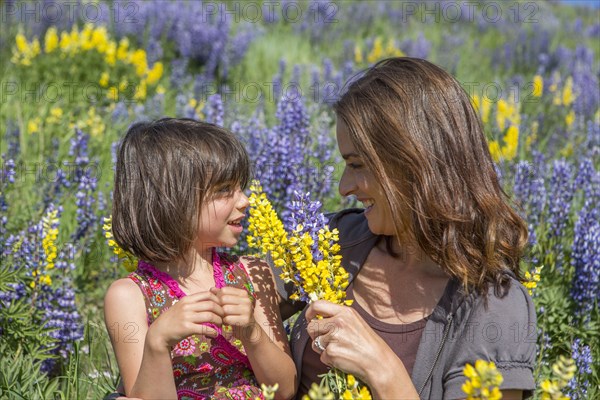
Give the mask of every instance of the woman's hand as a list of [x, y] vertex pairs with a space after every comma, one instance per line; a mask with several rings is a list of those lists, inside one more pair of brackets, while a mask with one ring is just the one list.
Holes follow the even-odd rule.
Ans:
[[[337, 305], [327, 301], [317, 301], [309, 305], [305, 316], [309, 322], [307, 329], [312, 341], [312, 347], [315, 352], [320, 353], [320, 359], [324, 364], [337, 368], [354, 375], [370, 386], [376, 396], [382, 398], [399, 395], [403, 398], [418, 398], [410, 377], [401, 361], [386, 343], [378, 336], [355, 310], [347, 306]], [[403, 393], [396, 392], [398, 385], [402, 387]], [[321, 349], [314, 343], [317, 338]], [[323, 319], [316, 319], [317, 315], [322, 315]], [[395, 388], [390, 386], [391, 382]]]
[[217, 299], [223, 311], [223, 324], [233, 326], [234, 335], [241, 340], [248, 339], [252, 336], [252, 330], [257, 328], [254, 313], [255, 302], [245, 289], [236, 288], [236, 287], [227, 286], [220, 289], [215, 288], [211, 288], [210, 291]]
[[152, 346], [165, 347], [169, 348], [184, 339], [194, 334], [212, 337], [216, 337], [218, 334], [216, 330], [206, 325], [207, 322], [219, 326], [223, 323], [223, 318], [224, 312], [216, 295], [209, 291], [205, 291], [184, 297], [157, 318], [148, 329], [147, 338]]

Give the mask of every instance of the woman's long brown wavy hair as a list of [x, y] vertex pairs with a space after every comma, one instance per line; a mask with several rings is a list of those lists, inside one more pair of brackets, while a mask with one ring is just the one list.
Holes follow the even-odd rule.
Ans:
[[400, 241], [414, 240], [426, 254], [449, 274], [461, 281], [467, 291], [474, 289], [481, 294], [486, 293], [491, 283], [497, 292], [508, 285], [510, 279], [505, 272], [510, 269], [520, 280], [519, 261], [527, 242], [527, 227], [523, 220], [509, 205], [509, 200], [500, 185], [479, 118], [473, 107], [467, 94], [451, 75], [429, 62], [419, 59], [402, 57], [382, 60], [351, 83], [335, 106], [337, 114], [347, 126], [351, 141], [384, 190], [394, 217], [395, 232]]

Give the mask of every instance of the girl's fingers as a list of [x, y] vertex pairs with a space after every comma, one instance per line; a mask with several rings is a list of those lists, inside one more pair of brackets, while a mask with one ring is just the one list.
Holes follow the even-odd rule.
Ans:
[[189, 304], [187, 310], [194, 312], [212, 312], [222, 317], [224, 313], [223, 307], [217, 302], [213, 301], [205, 301]]
[[195, 332], [193, 332], [199, 335], [203, 335], [208, 337], [215, 338], [218, 336], [218, 332], [213, 328], [204, 324], [205, 323], [201, 323], [199, 324], [195, 324], [197, 328]]
[[224, 322], [223, 321], [222, 317], [214, 313], [210, 312], [198, 312], [200, 313], [195, 313], [192, 319], [192, 322], [198, 324], [207, 323], [211, 323], [215, 325], [220, 325]]
[[211, 291], [205, 291], [185, 296], [181, 301], [188, 303], [193, 303], [207, 301], [212, 301], [218, 303], [219, 301], [218, 296], [214, 293]]

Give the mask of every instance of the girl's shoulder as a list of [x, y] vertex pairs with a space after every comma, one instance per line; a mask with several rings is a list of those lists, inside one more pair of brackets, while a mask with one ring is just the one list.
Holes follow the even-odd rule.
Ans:
[[105, 297], [105, 302], [107, 298], [119, 300], [124, 300], [129, 299], [136, 298], [142, 299], [142, 295], [139, 289], [137, 284], [129, 276], [114, 281], [107, 290]]
[[109, 287], [105, 295], [104, 302], [105, 318], [109, 323], [109, 320], [118, 320], [126, 318], [132, 315], [145, 315], [145, 300], [142, 293], [135, 282], [128, 278], [122, 278], [113, 282]]

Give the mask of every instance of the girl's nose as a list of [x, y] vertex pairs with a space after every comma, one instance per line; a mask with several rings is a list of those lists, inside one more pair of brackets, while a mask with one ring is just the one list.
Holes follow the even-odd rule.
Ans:
[[240, 196], [238, 200], [237, 205], [239, 209], [245, 209], [249, 207], [249, 200], [248, 198], [243, 191], [240, 190]]

